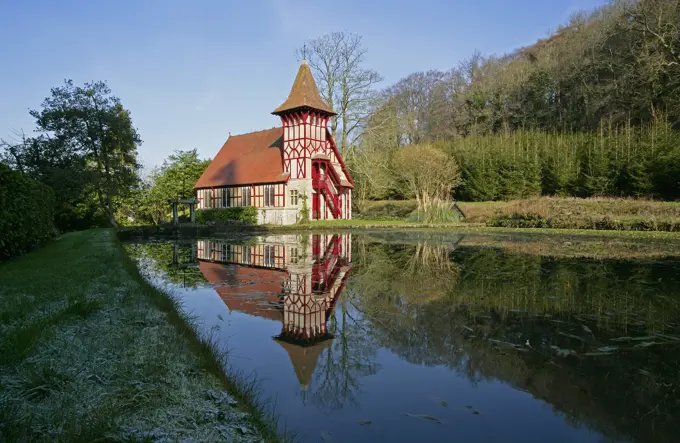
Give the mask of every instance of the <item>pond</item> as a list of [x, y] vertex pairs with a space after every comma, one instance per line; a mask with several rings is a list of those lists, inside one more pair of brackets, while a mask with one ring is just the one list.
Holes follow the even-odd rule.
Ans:
[[264, 235], [126, 244], [127, 249], [149, 280], [179, 296], [186, 310], [196, 316], [199, 327], [227, 351], [231, 369], [247, 376], [256, 376], [261, 394], [280, 418], [279, 426], [297, 433], [300, 442], [415, 442], [677, 442], [680, 431], [680, 260], [671, 254], [654, 254], [649, 244], [629, 247], [621, 254], [612, 253], [616, 241], [600, 241], [589, 254], [585, 239], [494, 238], [450, 233], [398, 232], [341, 232]]

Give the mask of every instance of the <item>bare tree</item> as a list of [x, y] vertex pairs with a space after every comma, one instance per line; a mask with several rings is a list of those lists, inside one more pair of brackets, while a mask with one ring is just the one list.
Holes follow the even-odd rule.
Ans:
[[434, 70], [424, 72], [416, 72], [403, 79], [387, 90], [395, 107], [397, 119], [405, 144], [426, 142], [430, 132], [435, 90], [444, 77], [444, 73]]
[[370, 113], [373, 95], [373, 86], [383, 79], [377, 72], [363, 67], [365, 55], [367, 51], [362, 44], [362, 37], [356, 34], [341, 32], [335, 32], [309, 41], [301, 48], [296, 51], [298, 58], [305, 58], [309, 64], [319, 85], [321, 94], [327, 102], [338, 114], [331, 122], [331, 134], [339, 141], [338, 145], [341, 152], [354, 142], [361, 127]]

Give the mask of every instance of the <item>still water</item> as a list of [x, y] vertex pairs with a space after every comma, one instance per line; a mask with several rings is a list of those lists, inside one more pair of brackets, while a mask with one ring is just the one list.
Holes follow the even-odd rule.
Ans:
[[364, 233], [304, 234], [128, 244], [127, 249], [150, 280], [175, 292], [189, 312], [195, 315], [203, 333], [209, 333], [229, 355], [229, 365], [242, 374], [257, 377], [263, 399], [269, 399], [285, 428], [297, 432], [300, 441], [309, 442], [675, 442], [680, 441], [680, 261], [673, 258], [572, 258], [546, 247], [523, 248], [509, 242], [477, 241], [474, 236]]

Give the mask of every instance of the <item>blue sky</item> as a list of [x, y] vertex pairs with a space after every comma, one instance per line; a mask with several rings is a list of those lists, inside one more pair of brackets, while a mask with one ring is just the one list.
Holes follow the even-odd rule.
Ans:
[[486, 55], [506, 53], [548, 35], [575, 12], [604, 4], [604, 0], [447, 0], [392, 1], [346, 0], [333, 2], [299, 0], [185, 1], [158, 0], [74, 1], [0, 0], [0, 137], [8, 137], [12, 130], [23, 129], [29, 134], [35, 127], [27, 109], [37, 109], [51, 88], [69, 78], [78, 83], [104, 79], [132, 114], [133, 121], [145, 143], [139, 149], [140, 160], [148, 169], [159, 163], [175, 149], [197, 149], [203, 157], [213, 157], [231, 132], [235, 134], [277, 126], [279, 120], [269, 113], [286, 98], [298, 67], [294, 52], [305, 40], [342, 29], [362, 35], [368, 51], [366, 65], [382, 74], [384, 87], [415, 71], [450, 68], [477, 49]]

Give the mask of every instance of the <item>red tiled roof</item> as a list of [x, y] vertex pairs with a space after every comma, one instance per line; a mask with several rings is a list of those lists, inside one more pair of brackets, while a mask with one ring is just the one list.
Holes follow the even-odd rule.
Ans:
[[274, 115], [280, 113], [297, 108], [306, 107], [317, 109], [332, 115], [336, 114], [330, 106], [326, 104], [319, 93], [318, 89], [311, 71], [306, 61], [303, 61], [296, 77], [287, 100], [272, 112]]
[[282, 143], [283, 131], [281, 127], [240, 135], [230, 136], [213, 160], [196, 183], [194, 189], [235, 185], [282, 182], [288, 180], [288, 175], [284, 174], [282, 160]]
[[211, 283], [219, 286], [215, 289], [220, 297], [231, 311], [237, 311], [272, 320], [283, 321], [283, 311], [276, 308], [280, 303], [280, 296], [283, 290], [283, 283], [287, 276], [287, 272], [279, 270], [256, 268], [237, 265], [229, 265], [200, 261], [199, 268], [204, 277]]

